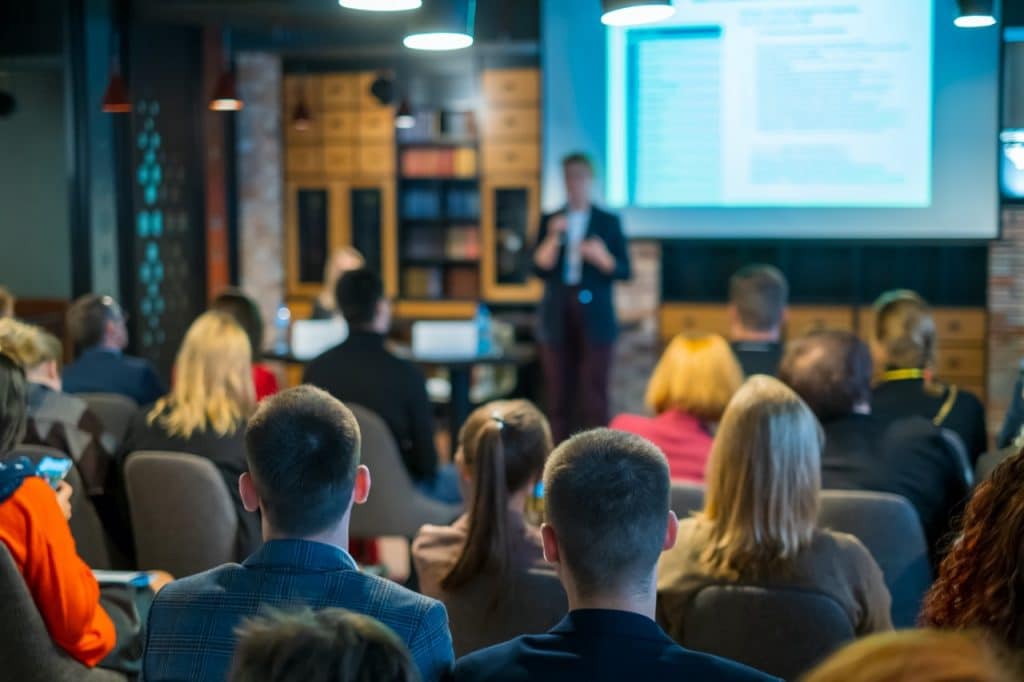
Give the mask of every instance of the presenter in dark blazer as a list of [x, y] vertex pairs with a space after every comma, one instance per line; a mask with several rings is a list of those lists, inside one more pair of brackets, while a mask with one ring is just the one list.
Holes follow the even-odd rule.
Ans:
[[[613, 281], [630, 279], [631, 269], [627, 245], [618, 216], [592, 205], [593, 164], [585, 154], [573, 153], [562, 160], [568, 203], [563, 209], [542, 219], [533, 256], [534, 269], [546, 284], [539, 311], [538, 337], [547, 393], [547, 409], [555, 442], [563, 440], [577, 427], [601, 426], [608, 423], [608, 379], [618, 328], [613, 301]], [[579, 404], [581, 423], [573, 423], [573, 408]]]

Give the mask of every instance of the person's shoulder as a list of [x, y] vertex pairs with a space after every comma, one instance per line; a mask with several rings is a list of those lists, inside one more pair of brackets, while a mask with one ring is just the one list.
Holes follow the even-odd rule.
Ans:
[[622, 413], [613, 418], [608, 428], [635, 433], [639, 430], [644, 431], [653, 422], [651, 418], [641, 415], [629, 413]]
[[135, 356], [127, 355], [120, 355], [120, 359], [122, 366], [140, 373], [147, 373], [151, 372], [155, 374], [156, 370], [152, 363], [147, 359]]
[[361, 572], [355, 572], [357, 588], [366, 598], [366, 612], [399, 632], [413, 630], [423, 625], [431, 613], [446, 613], [443, 604], [436, 600], [413, 591], [387, 579]]
[[743, 682], [748, 681], [769, 681], [778, 679], [739, 663], [705, 653], [687, 649], [673, 642], [667, 645], [659, 660], [676, 673], [672, 676], [678, 679], [690, 679]]
[[459, 659], [453, 669], [452, 680], [459, 682], [480, 682], [513, 679], [512, 671], [526, 654], [529, 640], [551, 639], [551, 635], [542, 634], [520, 636], [498, 644], [473, 652]]
[[837, 559], [846, 564], [861, 565], [868, 561], [874, 561], [869, 551], [857, 537], [851, 534], [824, 528], [815, 530], [810, 548], [820, 559]]
[[440, 526], [429, 524], [425, 524], [419, 529], [412, 543], [412, 550], [414, 554], [434, 548], [460, 544], [466, 541], [467, 534], [464, 529], [451, 525]]

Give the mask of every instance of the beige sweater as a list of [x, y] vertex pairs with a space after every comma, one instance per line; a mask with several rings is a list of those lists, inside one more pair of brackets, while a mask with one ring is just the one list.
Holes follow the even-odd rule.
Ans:
[[[878, 565], [860, 541], [851, 535], [824, 530], [816, 530], [810, 544], [792, 562], [773, 573], [741, 582], [745, 584], [767, 587], [781, 587], [818, 591], [835, 599], [847, 613], [856, 633], [860, 635], [892, 629], [890, 610], [891, 598]], [[691, 517], [681, 522], [676, 545], [662, 555], [658, 568], [658, 622], [678, 642], [682, 642], [685, 615], [691, 601], [702, 588], [710, 585], [730, 583], [728, 579], [715, 576], [699, 556], [709, 541], [710, 523]]]

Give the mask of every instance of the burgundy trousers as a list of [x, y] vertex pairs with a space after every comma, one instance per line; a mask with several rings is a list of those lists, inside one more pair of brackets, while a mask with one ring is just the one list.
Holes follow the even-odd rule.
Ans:
[[609, 421], [608, 392], [610, 370], [613, 358], [614, 344], [595, 343], [587, 337], [584, 321], [584, 306], [573, 292], [565, 297], [562, 342], [557, 344], [541, 344], [540, 353], [544, 376], [547, 403], [546, 410], [556, 445], [577, 431], [607, 425]]

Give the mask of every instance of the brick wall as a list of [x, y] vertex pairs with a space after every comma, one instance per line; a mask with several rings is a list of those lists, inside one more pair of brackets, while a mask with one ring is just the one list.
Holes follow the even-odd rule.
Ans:
[[997, 433], [1009, 402], [1020, 363], [1024, 355], [1024, 208], [1004, 209], [1002, 238], [990, 245], [988, 306], [989, 314], [988, 383], [988, 412], [990, 432]]
[[280, 129], [280, 102], [282, 82], [281, 62], [278, 56], [259, 53], [241, 53], [237, 60], [237, 84], [245, 106], [237, 115], [237, 145], [236, 154], [239, 202], [239, 233], [240, 285], [260, 304], [267, 330], [266, 338], [271, 340], [275, 309], [284, 292], [283, 157]]

